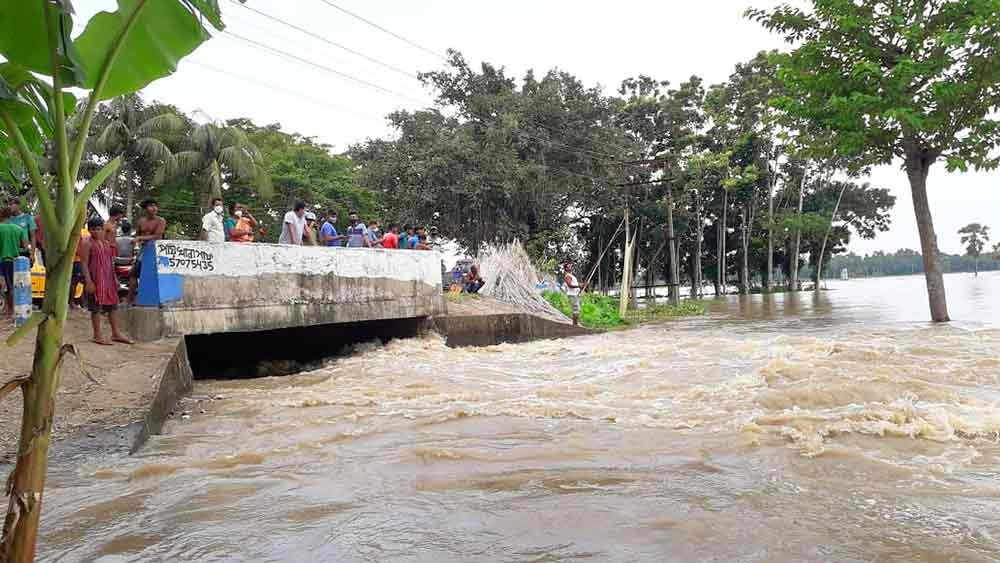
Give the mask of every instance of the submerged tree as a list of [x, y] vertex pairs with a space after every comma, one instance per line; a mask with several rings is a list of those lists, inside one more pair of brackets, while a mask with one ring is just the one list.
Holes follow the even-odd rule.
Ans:
[[997, 40], [1000, 13], [994, 0], [959, 0], [940, 2], [925, 0], [811, 0], [813, 11], [783, 5], [770, 11], [749, 9], [747, 15], [797, 45], [793, 52], [772, 57], [787, 94], [778, 98], [775, 105], [792, 117], [813, 123], [807, 142], [816, 152], [850, 161], [854, 169], [901, 160], [909, 180], [921, 242], [931, 318], [939, 322], [949, 320], [937, 242], [927, 192], [927, 181], [932, 165], [944, 159], [949, 170], [991, 169], [999, 163], [993, 149], [1000, 141], [1000, 120], [996, 119], [996, 109], [1000, 103], [1000, 44]]
[[[101, 167], [78, 193], [77, 184], [91, 124], [99, 101], [137, 90], [152, 81], [174, 71], [176, 63], [209, 37], [204, 21], [219, 29], [223, 28], [217, 0], [119, 0], [117, 11], [96, 13], [77, 38], [71, 36], [74, 21], [69, 0], [0, 0], [0, 54], [7, 61], [0, 66], [0, 122], [3, 132], [3, 145], [14, 147], [38, 199], [39, 214], [46, 228], [47, 274], [46, 293], [41, 309], [7, 339], [9, 345], [37, 329], [32, 373], [0, 384], [0, 398], [19, 388], [23, 396], [22, 419], [17, 458], [6, 487], [9, 503], [0, 541], [0, 561], [26, 563], [34, 560], [61, 359], [73, 349], [62, 346], [73, 261], [89, 198], [106, 179], [117, 172], [122, 160], [117, 157]], [[70, 87], [91, 91], [74, 129], [67, 122], [75, 108], [75, 98], [67, 91]], [[39, 158], [46, 140], [50, 145], [54, 174], [44, 176]]]
[[974, 258], [974, 275], [978, 276], [978, 268], [979, 258], [986, 245], [989, 240], [989, 227], [978, 223], [970, 223], [958, 231], [961, 236], [961, 243], [966, 246], [966, 254]]

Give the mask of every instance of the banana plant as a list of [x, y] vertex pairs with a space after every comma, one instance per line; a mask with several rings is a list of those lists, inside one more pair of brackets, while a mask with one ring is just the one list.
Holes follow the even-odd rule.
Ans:
[[[177, 63], [210, 37], [208, 26], [223, 30], [218, 0], [117, 0], [117, 10], [100, 12], [92, 17], [78, 36], [72, 37], [74, 12], [70, 0], [0, 0], [0, 56], [7, 60], [0, 67], [0, 145], [12, 146], [26, 171], [38, 201], [38, 212], [46, 226], [47, 289], [42, 308], [6, 340], [9, 346], [36, 330], [36, 343], [31, 374], [0, 383], [0, 399], [18, 389], [23, 397], [23, 413], [16, 464], [7, 482], [8, 508], [0, 539], [0, 561], [22, 563], [34, 561], [61, 360], [68, 353], [76, 353], [62, 342], [73, 261], [89, 197], [121, 164], [120, 157], [108, 161], [78, 192], [77, 182], [90, 127], [98, 102], [137, 90], [175, 70]], [[72, 129], [66, 125], [77, 103], [69, 88], [87, 91], [88, 95]], [[39, 161], [46, 145], [54, 162], [55, 173], [44, 173]]]

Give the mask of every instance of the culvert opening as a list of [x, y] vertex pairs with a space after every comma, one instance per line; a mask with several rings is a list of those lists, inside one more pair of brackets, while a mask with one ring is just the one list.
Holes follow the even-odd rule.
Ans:
[[331, 324], [261, 331], [185, 336], [189, 362], [195, 379], [237, 379], [287, 375], [318, 367], [324, 360], [349, 353], [355, 344], [376, 341], [387, 342], [396, 338], [407, 338], [417, 336], [426, 322], [425, 317]]

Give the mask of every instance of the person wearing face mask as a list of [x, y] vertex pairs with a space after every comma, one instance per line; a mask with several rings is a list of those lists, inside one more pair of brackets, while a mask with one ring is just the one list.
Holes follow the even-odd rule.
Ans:
[[201, 239], [210, 242], [225, 242], [225, 231], [223, 221], [223, 217], [224, 209], [222, 201], [219, 197], [212, 200], [212, 210], [203, 216], [202, 221], [202, 226]]
[[257, 227], [257, 223], [254, 217], [250, 213], [242, 204], [234, 203], [230, 203], [230, 217], [227, 217], [224, 221], [225, 234], [230, 242], [236, 242], [245, 243], [254, 241], [254, 232]]

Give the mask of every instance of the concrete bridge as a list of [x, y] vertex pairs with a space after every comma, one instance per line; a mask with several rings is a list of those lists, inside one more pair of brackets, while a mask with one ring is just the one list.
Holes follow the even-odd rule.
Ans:
[[438, 252], [423, 251], [337, 248], [259, 244], [215, 243], [196, 241], [158, 241], [144, 249], [137, 305], [129, 310], [129, 326], [135, 338], [146, 341], [164, 337], [229, 333], [239, 333], [381, 321], [425, 319], [446, 314], [441, 287], [441, 262]]

